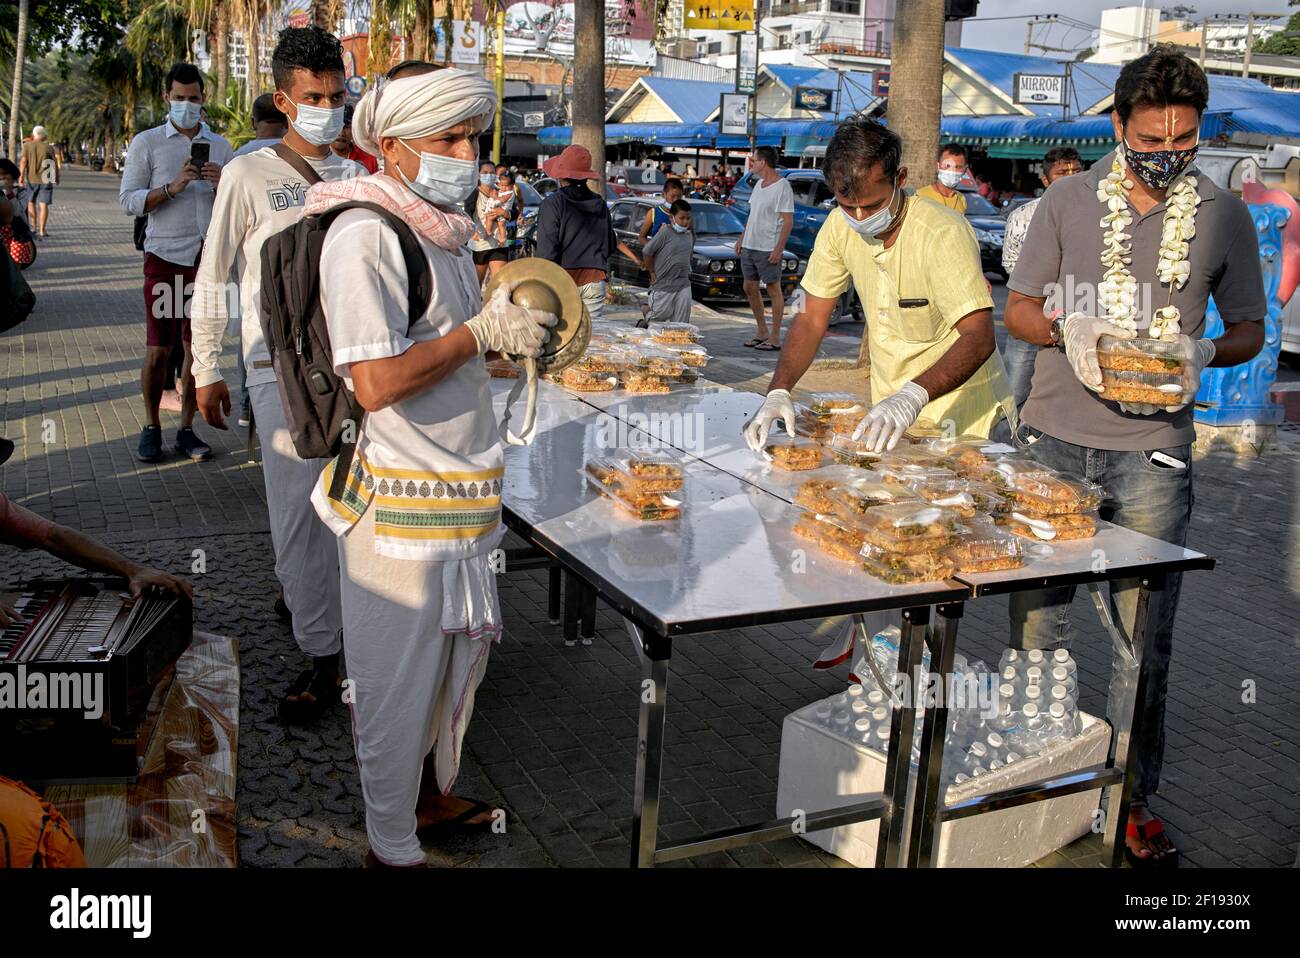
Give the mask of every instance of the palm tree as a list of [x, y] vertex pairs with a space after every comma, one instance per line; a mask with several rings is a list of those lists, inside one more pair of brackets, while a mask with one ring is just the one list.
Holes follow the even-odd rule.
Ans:
[[23, 79], [30, 8], [28, 0], [18, 0], [18, 18], [14, 59], [14, 72], [10, 108], [8, 146], [8, 155], [12, 157], [17, 156], [19, 139], [19, 113], [22, 99]]
[[128, 138], [136, 132], [136, 113], [141, 96], [157, 98], [162, 92], [161, 87], [167, 72], [174, 63], [190, 61], [190, 21], [185, 9], [167, 0], [153, 0], [137, 12], [129, 25], [122, 43], [101, 61], [100, 75], [108, 81], [109, 88], [121, 96], [125, 104], [125, 131]]
[[572, 122], [572, 143], [584, 146], [591, 152], [593, 168], [603, 181], [605, 128], [605, 0], [576, 0], [574, 5], [575, 27]]
[[944, 53], [944, 0], [898, 0], [894, 34], [888, 117], [889, 125], [903, 140], [903, 161], [914, 184], [919, 187], [932, 179], [940, 134]]

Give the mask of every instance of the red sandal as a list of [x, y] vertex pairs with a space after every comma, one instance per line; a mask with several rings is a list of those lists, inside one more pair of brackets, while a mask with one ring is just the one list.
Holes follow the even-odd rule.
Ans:
[[1165, 834], [1163, 823], [1157, 818], [1153, 817], [1149, 822], [1137, 823], [1130, 820], [1127, 826], [1126, 837], [1137, 839], [1153, 852], [1149, 857], [1143, 857], [1135, 853], [1126, 842], [1124, 849], [1125, 856], [1131, 867], [1138, 868], [1170, 868], [1178, 866], [1179, 853], [1166, 835], [1164, 843], [1169, 849], [1161, 854], [1152, 844], [1152, 840]]

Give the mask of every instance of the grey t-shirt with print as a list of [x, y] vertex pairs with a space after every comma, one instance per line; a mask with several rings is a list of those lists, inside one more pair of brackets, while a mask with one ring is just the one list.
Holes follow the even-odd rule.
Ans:
[[690, 259], [694, 244], [693, 236], [689, 230], [683, 233], [676, 232], [671, 223], [658, 230], [644, 248], [644, 254], [653, 256], [656, 276], [652, 289], [667, 292], [676, 291], [690, 286]]
[[[1098, 316], [1096, 289], [1103, 279], [1103, 229], [1099, 222], [1108, 210], [1095, 194], [1099, 183], [1111, 170], [1114, 154], [1108, 154], [1086, 172], [1056, 180], [1039, 201], [1008, 287], [1026, 296], [1047, 298], [1049, 307]], [[1173, 290], [1172, 304], [1180, 309], [1180, 331], [1196, 339], [1203, 335], [1208, 297], [1212, 296], [1225, 325], [1264, 319], [1267, 308], [1256, 231], [1249, 209], [1237, 196], [1221, 189], [1193, 168], [1201, 201], [1195, 216], [1195, 234], [1189, 245], [1190, 278], [1182, 288]], [[1123, 413], [1117, 404], [1085, 388], [1077, 379], [1062, 348], [1039, 348], [1029, 397], [1020, 416], [1029, 425], [1061, 440], [1090, 448], [1131, 451], [1161, 449], [1189, 444], [1195, 438], [1192, 403], [1177, 412], [1142, 415]], [[1158, 281], [1156, 269], [1166, 207], [1162, 201], [1142, 216], [1132, 209], [1130, 272], [1139, 284], [1138, 332], [1142, 336], [1150, 321], [1150, 312], [1171, 302], [1169, 288]]]

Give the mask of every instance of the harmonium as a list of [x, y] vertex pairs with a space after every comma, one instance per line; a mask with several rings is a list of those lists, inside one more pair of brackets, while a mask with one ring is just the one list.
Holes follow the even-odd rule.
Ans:
[[103, 578], [36, 579], [16, 594], [0, 595], [0, 603], [18, 612], [18, 619], [0, 630], [0, 774], [31, 783], [133, 782], [153, 724], [148, 717], [157, 711], [170, 684], [174, 665], [192, 638], [192, 608], [189, 598], [152, 590], [133, 600], [124, 580]]

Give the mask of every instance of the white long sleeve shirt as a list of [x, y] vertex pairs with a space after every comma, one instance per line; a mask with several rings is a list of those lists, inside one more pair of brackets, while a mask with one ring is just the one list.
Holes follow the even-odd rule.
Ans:
[[[308, 184], [269, 147], [233, 159], [223, 172], [197, 276], [191, 306], [193, 373], [197, 387], [207, 386], [223, 378], [219, 368], [221, 341], [235, 304], [241, 321], [242, 348], [248, 387], [276, 381], [262, 330], [260, 303], [262, 245], [269, 236], [295, 223], [302, 215]], [[366, 174], [363, 166], [331, 153], [320, 159], [304, 157], [324, 180], [343, 180]], [[237, 278], [237, 289], [229, 288], [232, 268]]]
[[201, 179], [190, 182], [184, 190], [146, 214], [145, 205], [149, 192], [172, 182], [190, 157], [192, 142], [209, 143], [209, 161], [225, 168], [233, 157], [233, 150], [225, 139], [202, 124], [192, 139], [180, 131], [169, 120], [162, 125], [139, 133], [130, 143], [120, 184], [119, 201], [123, 212], [132, 216], [148, 216], [144, 250], [168, 262], [184, 266], [192, 266], [197, 258], [210, 222], [215, 194], [212, 184]]

